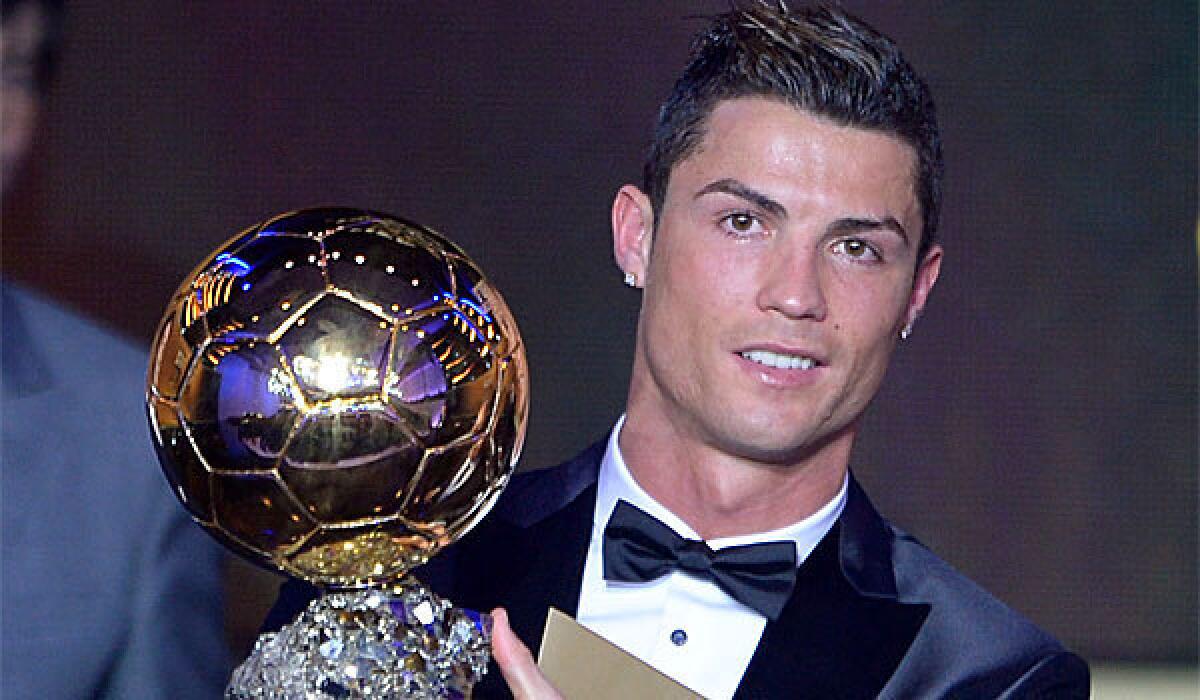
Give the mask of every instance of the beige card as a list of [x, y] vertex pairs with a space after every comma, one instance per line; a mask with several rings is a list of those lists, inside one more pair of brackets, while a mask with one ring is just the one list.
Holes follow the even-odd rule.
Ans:
[[565, 613], [551, 607], [548, 614], [538, 660], [540, 669], [567, 700], [695, 700], [702, 697], [586, 628]]

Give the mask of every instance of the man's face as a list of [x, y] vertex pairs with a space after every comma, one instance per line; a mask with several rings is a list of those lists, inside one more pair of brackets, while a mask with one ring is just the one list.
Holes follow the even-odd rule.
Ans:
[[739, 98], [720, 103], [711, 115], [699, 150], [674, 166], [656, 232], [652, 232], [648, 199], [634, 187], [623, 188], [613, 211], [617, 261], [645, 285], [630, 398], [630, 417], [728, 454], [768, 463], [791, 464], [836, 441], [848, 450], [857, 422], [879, 387], [901, 328], [918, 314], [937, 276], [942, 251], [937, 246], [916, 260], [923, 225], [915, 193], [916, 153], [896, 137], [852, 127], [843, 127], [780, 102], [757, 98]]

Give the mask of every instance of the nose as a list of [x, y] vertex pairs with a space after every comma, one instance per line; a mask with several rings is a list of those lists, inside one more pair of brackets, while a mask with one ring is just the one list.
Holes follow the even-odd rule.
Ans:
[[788, 318], [824, 321], [827, 310], [823, 279], [820, 268], [820, 259], [815, 251], [803, 249], [799, 246], [775, 248], [764, 263], [758, 296], [759, 309], [777, 312]]

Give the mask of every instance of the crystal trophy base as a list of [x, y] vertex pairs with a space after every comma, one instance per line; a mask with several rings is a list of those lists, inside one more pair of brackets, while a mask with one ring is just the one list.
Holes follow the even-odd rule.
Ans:
[[473, 685], [481, 678], [488, 664], [491, 629], [491, 617], [455, 607], [409, 577], [390, 590], [359, 590], [332, 592], [317, 598], [297, 619], [277, 632], [260, 635], [249, 658], [235, 670], [225, 694], [227, 700], [261, 699], [338, 700], [365, 698], [470, 698]]

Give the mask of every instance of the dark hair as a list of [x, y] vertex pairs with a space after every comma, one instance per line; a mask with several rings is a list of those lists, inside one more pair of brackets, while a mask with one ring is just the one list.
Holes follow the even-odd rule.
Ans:
[[759, 96], [777, 99], [840, 124], [893, 134], [914, 148], [918, 159], [916, 186], [924, 224], [918, 255], [923, 256], [935, 239], [940, 207], [943, 162], [932, 94], [893, 41], [839, 8], [824, 7], [789, 10], [781, 1], [776, 4], [758, 0], [747, 7], [737, 7], [713, 18], [711, 25], [693, 40], [689, 63], [660, 110], [653, 143], [644, 167], [644, 188], [659, 218], [672, 168], [693, 153], [702, 140], [707, 119], [720, 101], [738, 97]]

